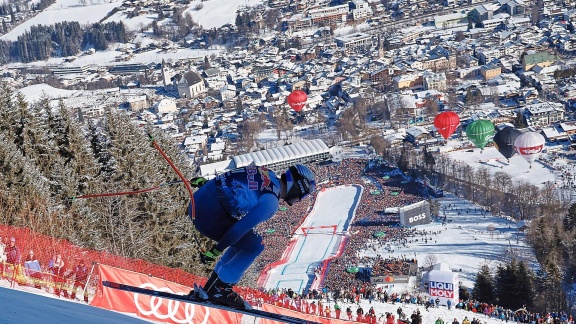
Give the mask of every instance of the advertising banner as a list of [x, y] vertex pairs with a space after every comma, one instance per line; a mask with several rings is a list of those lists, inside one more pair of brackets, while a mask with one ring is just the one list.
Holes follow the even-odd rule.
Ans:
[[157, 322], [168, 323], [240, 323], [242, 315], [225, 311], [192, 304], [143, 295], [102, 286], [101, 282], [105, 280], [150, 289], [185, 295], [189, 293], [191, 288], [146, 275], [100, 264], [98, 268], [100, 283], [96, 295], [91, 304], [93, 306], [125, 313], [135, 314], [139, 317]]
[[396, 276], [385, 276], [371, 277], [369, 281], [373, 284], [408, 284], [410, 279], [410, 276], [398, 275]]
[[429, 292], [430, 296], [435, 297], [440, 297], [453, 298], [455, 293], [455, 288], [453, 283], [442, 282], [430, 281], [429, 284]]
[[400, 219], [400, 223], [405, 227], [412, 227], [417, 225], [421, 225], [431, 223], [430, 210], [430, 206], [428, 202], [424, 200], [414, 204], [399, 208]]
[[440, 305], [447, 305], [447, 301], [450, 300], [453, 306], [457, 304], [459, 297], [459, 278], [457, 273], [451, 271], [447, 265], [440, 264], [433, 266], [436, 268], [428, 273], [428, 292], [432, 299], [438, 298], [440, 302]]

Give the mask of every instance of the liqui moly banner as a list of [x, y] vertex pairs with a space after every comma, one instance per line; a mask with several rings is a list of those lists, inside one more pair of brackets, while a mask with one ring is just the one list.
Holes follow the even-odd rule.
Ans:
[[181, 324], [186, 323], [240, 323], [242, 315], [202, 306], [134, 293], [102, 286], [101, 281], [111, 281], [149, 289], [159, 290], [183, 295], [188, 294], [191, 288], [150, 276], [100, 264], [98, 267], [99, 271], [100, 283], [95, 297], [91, 304], [93, 306], [125, 313], [135, 314], [139, 317], [156, 322]]
[[438, 298], [440, 302], [440, 305], [447, 305], [448, 300], [450, 300], [452, 305], [454, 305], [458, 302], [459, 296], [459, 287], [458, 283], [459, 281], [458, 274], [447, 269], [448, 270], [431, 270], [428, 275], [428, 292], [432, 299]]
[[438, 282], [434, 281], [430, 281], [429, 284], [429, 292], [430, 296], [436, 297], [440, 297], [453, 298], [454, 294], [455, 288], [453, 283]]

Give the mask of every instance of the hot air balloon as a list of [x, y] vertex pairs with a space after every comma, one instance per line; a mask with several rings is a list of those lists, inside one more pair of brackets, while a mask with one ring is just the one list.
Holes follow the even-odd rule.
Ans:
[[446, 111], [437, 115], [434, 120], [434, 125], [439, 133], [445, 138], [443, 139], [448, 139], [456, 130], [460, 123], [460, 119], [458, 115], [454, 112], [450, 111]]
[[515, 154], [514, 142], [517, 137], [523, 133], [514, 128], [509, 126], [504, 128], [496, 133], [493, 139], [495, 145], [498, 151], [505, 157], [506, 157], [508, 162], [511, 157]]
[[305, 105], [307, 100], [307, 95], [304, 91], [300, 90], [295, 90], [287, 97], [287, 101], [291, 108], [297, 112], [300, 112]]
[[545, 145], [545, 138], [541, 134], [534, 132], [527, 132], [520, 135], [515, 139], [514, 143], [514, 147], [518, 154], [522, 156], [526, 161], [530, 163], [530, 169], [533, 161], [537, 159], [540, 155]]
[[466, 133], [469, 139], [478, 147], [482, 149], [492, 140], [495, 132], [494, 124], [490, 120], [477, 120], [469, 124], [466, 129]]

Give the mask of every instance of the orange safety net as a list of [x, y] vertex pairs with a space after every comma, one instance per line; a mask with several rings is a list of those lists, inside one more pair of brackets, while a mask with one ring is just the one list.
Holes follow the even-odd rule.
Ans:
[[[146, 274], [191, 287], [194, 283], [203, 284], [207, 279], [181, 270], [158, 265], [139, 259], [132, 259], [103, 252], [91, 250], [77, 246], [64, 239], [57, 239], [37, 233], [26, 228], [17, 228], [4, 225], [0, 225], [0, 279], [9, 281], [11, 287], [26, 286], [33, 287], [66, 298], [82, 300], [87, 302], [92, 300], [99, 278], [93, 270], [93, 264], [104, 264], [140, 273]], [[82, 261], [87, 268], [87, 274], [73, 271]], [[14, 246], [18, 249], [19, 257], [15, 259]], [[56, 261], [59, 254], [61, 261]], [[29, 255], [31, 250], [34, 255]], [[11, 242], [13, 237], [15, 243]]]

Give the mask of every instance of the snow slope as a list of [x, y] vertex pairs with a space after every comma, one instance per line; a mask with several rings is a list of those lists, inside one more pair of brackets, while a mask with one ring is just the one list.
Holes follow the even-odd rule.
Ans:
[[93, 324], [108, 323], [106, 324], [150, 323], [148, 321], [119, 313], [106, 310], [90, 306], [83, 303], [66, 300], [55, 297], [37, 289], [25, 287], [21, 289], [29, 290], [27, 292], [8, 288], [9, 284], [5, 281], [0, 281], [0, 309], [3, 309], [0, 319], [0, 323], [49, 323], [60, 324], [76, 322], [80, 322], [84, 324]]
[[[449, 193], [445, 193], [445, 197], [439, 199], [441, 217], [446, 216], [446, 226], [436, 221], [430, 224], [417, 226], [418, 230], [425, 230], [428, 234], [418, 237], [418, 242], [413, 241], [406, 246], [392, 243], [388, 246], [375, 245], [376, 250], [368, 249], [360, 254], [375, 257], [377, 253], [385, 257], [397, 257], [416, 258], [421, 266], [429, 256], [434, 256], [437, 261], [449, 264], [451, 269], [458, 272], [460, 279], [465, 286], [472, 288], [475, 277], [481, 265], [487, 263], [493, 268], [500, 262], [506, 261], [514, 254], [534, 268], [538, 266], [531, 248], [524, 242], [524, 234], [517, 230], [516, 223], [505, 217], [497, 217], [486, 212], [480, 207]], [[336, 236], [318, 233], [306, 236], [298, 234], [297, 243], [290, 256], [287, 264], [277, 267], [271, 274], [266, 283], [266, 288], [292, 288], [299, 292], [304, 285], [302, 273], [328, 257], [327, 251], [333, 248], [332, 242]], [[341, 186], [319, 193], [315, 207], [302, 226], [338, 224], [338, 232], [344, 231], [343, 220], [354, 217], [348, 214], [358, 193], [351, 187]], [[360, 304], [366, 313], [370, 307], [374, 307], [378, 318], [387, 312], [395, 314], [399, 306], [403, 308], [405, 314], [409, 317], [416, 309], [420, 310], [425, 324], [431, 324], [440, 318], [450, 324], [456, 317], [460, 323], [466, 316], [471, 320], [476, 314], [461, 310], [449, 310], [445, 307], [431, 308], [427, 312], [423, 306], [374, 302], [370, 303], [366, 300], [361, 300]], [[486, 324], [502, 323], [502, 321], [481, 315], [482, 322]], [[340, 302], [340, 306], [344, 311], [347, 306], [351, 306], [353, 313], [356, 313], [357, 305]], [[300, 269], [300, 273], [285, 270]], [[488, 230], [489, 225], [494, 227], [493, 231]], [[333, 301], [327, 305], [334, 306]], [[424, 241], [425, 236], [429, 241]]]
[[[362, 194], [362, 186], [343, 186], [328, 189], [319, 194], [315, 208], [296, 232], [293, 250], [287, 262], [273, 269], [265, 285], [266, 288], [292, 288], [296, 291], [302, 291], [310, 278], [309, 274], [313, 273], [315, 267], [319, 266], [322, 261], [334, 255], [344, 237], [343, 231], [347, 230], [354, 211]], [[338, 235], [332, 235], [333, 228], [318, 229], [310, 230], [314, 233], [326, 233], [324, 234], [312, 234], [305, 237], [301, 232], [301, 228], [324, 226], [330, 226], [336, 225]]]
[[[237, 0], [233, 1], [227, 0], [214, 0], [206, 1], [196, 0], [191, 2], [187, 11], [191, 14], [193, 20], [206, 29], [216, 28], [229, 23], [234, 25], [237, 9], [242, 6], [254, 6], [265, 2], [262, 0]], [[195, 8], [201, 4], [202, 9], [196, 11]]]
[[551, 167], [538, 160], [533, 162], [531, 169], [528, 162], [524, 158], [517, 154], [512, 157], [508, 163], [504, 157], [499, 153], [495, 147], [488, 147], [483, 150], [476, 148], [472, 149], [472, 153], [467, 150], [450, 151], [446, 153], [451, 159], [462, 162], [469, 165], [474, 168], [484, 167], [492, 174], [499, 172], [504, 172], [509, 174], [516, 183], [523, 182], [535, 185], [542, 188], [544, 182], [555, 182], [556, 178]]
[[0, 37], [1, 40], [8, 41], [16, 41], [18, 37], [35, 25], [49, 25], [64, 21], [76, 21], [82, 24], [91, 24], [99, 21], [107, 15], [112, 9], [121, 5], [123, 0], [57, 0], [55, 3], [34, 17], [24, 22], [16, 27], [8, 33]]

